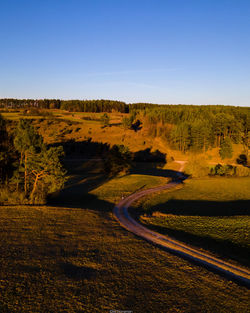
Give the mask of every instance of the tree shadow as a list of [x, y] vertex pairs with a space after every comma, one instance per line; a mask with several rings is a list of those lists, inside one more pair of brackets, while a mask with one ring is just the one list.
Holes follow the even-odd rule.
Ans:
[[136, 162], [130, 170], [129, 174], [136, 174], [154, 176], [169, 178], [170, 178], [175, 181], [180, 181], [180, 182], [187, 178], [188, 176], [183, 173], [185, 172], [180, 172], [173, 170], [168, 169], [164, 169], [162, 168], [165, 164], [166, 163], [158, 162]]
[[142, 125], [141, 121], [137, 119], [132, 125], [131, 128], [132, 129], [136, 132], [142, 129]]
[[89, 194], [91, 190], [95, 189], [112, 178], [103, 171], [103, 161], [110, 148], [108, 144], [104, 143], [94, 142], [90, 139], [78, 142], [72, 140], [56, 143], [51, 146], [63, 146], [65, 154], [63, 162], [65, 168], [67, 172], [68, 179], [65, 184], [64, 188], [48, 196], [48, 205], [57, 206], [84, 208], [88, 207], [92, 209], [94, 207], [93, 202], [97, 206], [99, 211], [102, 207], [103, 212], [113, 204], [98, 200], [96, 196]]
[[25, 265], [20, 264], [18, 265], [17, 266], [18, 270], [21, 272], [23, 272], [31, 274], [35, 274], [40, 272], [41, 268], [39, 266]]
[[120, 122], [115, 122], [111, 123], [111, 121], [109, 125], [110, 127], [115, 126], [120, 126], [123, 124]]
[[62, 146], [65, 154], [65, 158], [68, 159], [82, 159], [99, 158], [103, 158], [107, 154], [110, 149], [110, 145], [106, 143], [94, 142], [91, 137], [90, 137], [85, 140], [81, 141], [70, 140], [54, 143], [49, 146], [53, 146], [55, 147], [59, 146]]
[[[98, 197], [89, 192], [108, 181], [110, 178], [102, 173], [91, 173], [87, 170], [83, 172], [79, 170], [76, 174], [72, 175], [65, 185], [65, 187], [58, 192], [50, 195], [48, 199], [48, 205], [53, 206], [60, 207], [81, 208], [85, 209], [86, 208], [93, 210], [100, 211], [112, 211], [114, 204], [103, 200], [98, 199]], [[70, 173], [78, 170], [71, 165]]]
[[[94, 202], [100, 210], [101, 206], [112, 209], [105, 201], [98, 201], [97, 197], [89, 193], [114, 177], [104, 171], [104, 162], [107, 159], [112, 148], [109, 144], [105, 143], [93, 142], [91, 138], [88, 139], [83, 141], [77, 142], [73, 140], [55, 143], [51, 146], [63, 146], [65, 153], [65, 157], [63, 162], [68, 174], [69, 178], [62, 190], [53, 194], [48, 197], [48, 204], [53, 206], [86, 207], [86, 205], [91, 206]], [[174, 179], [178, 179], [178, 172], [170, 170], [166, 170], [162, 169], [166, 162], [166, 155], [157, 150], [151, 153], [150, 149], [146, 149], [143, 151], [139, 151], [133, 154], [133, 160], [140, 160], [144, 158], [142, 162], [134, 162], [129, 172], [131, 174], [139, 174], [164, 177], [168, 177]]]
[[[226, 201], [177, 200], [170, 199], [169, 201], [159, 204], [151, 209], [148, 213], [152, 214], [155, 210], [165, 214], [169, 214], [177, 216], [196, 216], [219, 217], [242, 216], [246, 216], [250, 214], [250, 200]], [[249, 256], [250, 254], [250, 248], [245, 244], [235, 243], [227, 239], [217, 238], [212, 238], [205, 234], [196, 235], [183, 230], [171, 229], [166, 222], [166, 226], [152, 225], [152, 224], [145, 226], [162, 234], [164, 234], [190, 245], [209, 251], [218, 255], [225, 259], [230, 259], [248, 267], [250, 266]], [[132, 212], [133, 216], [138, 220], [140, 215], [144, 213], [142, 206], [136, 213]]]
[[221, 201], [215, 201], [193, 200], [169, 200], [169, 201], [159, 204], [154, 208], [152, 208], [152, 211], [156, 210], [160, 212], [165, 213], [177, 215], [194, 216], [227, 216], [246, 215], [250, 215], [250, 200]]
[[84, 266], [78, 266], [68, 262], [59, 264], [59, 267], [65, 276], [72, 279], [77, 280], [88, 279], [94, 279], [96, 276], [98, 272], [99, 271], [90, 267]]
[[201, 236], [196, 235], [180, 230], [176, 230], [166, 227], [155, 225], [150, 225], [150, 229], [162, 234], [167, 235], [175, 239], [185, 243], [188, 245], [195, 246], [201, 249], [209, 251], [218, 255], [225, 259], [225, 260], [230, 259], [240, 263], [248, 267], [250, 266], [249, 256], [250, 254], [250, 248], [241, 246], [234, 243], [229, 240], [225, 239], [213, 238], [206, 236], [207, 235]]
[[150, 148], [146, 148], [146, 149], [138, 151], [134, 153], [133, 160], [136, 162], [158, 162], [166, 163], [166, 154], [159, 151], [160, 150], [153, 151], [152, 152]]

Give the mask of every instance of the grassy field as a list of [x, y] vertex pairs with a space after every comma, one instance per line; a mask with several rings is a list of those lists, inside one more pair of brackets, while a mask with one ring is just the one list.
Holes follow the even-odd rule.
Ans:
[[[65, 204], [50, 206], [0, 206], [0, 313], [26, 312], [75, 312], [108, 312], [112, 310], [132, 310], [136, 313], [194, 312], [248, 312], [250, 294], [247, 289], [227, 280], [200, 267], [167, 253], [140, 239], [121, 228], [114, 218], [112, 212], [114, 205], [121, 196], [141, 189], [165, 183], [168, 178], [136, 174], [110, 179], [103, 175], [101, 162], [87, 162], [82, 164], [80, 160], [76, 162], [71, 161], [69, 172], [71, 179], [54, 201], [60, 203], [60, 199], [68, 199], [69, 208]], [[183, 193], [185, 189], [178, 191]]]
[[41, 118], [40, 116], [30, 115], [24, 115], [20, 112], [21, 113], [17, 112], [7, 112], [1, 113], [1, 110], [0, 113], [4, 118], [8, 120], [17, 121], [22, 118], [33, 119], [37, 119]]
[[[107, 201], [102, 193], [103, 200], [96, 198], [80, 208], [52, 207], [0, 207], [0, 216], [1, 241], [0, 250], [0, 313], [26, 312], [65, 312], [69, 313], [82, 312], [108, 312], [113, 309], [120, 310], [132, 310], [136, 313], [195, 312], [227, 313], [232, 312], [248, 312], [250, 294], [248, 290], [222, 278], [202, 268], [162, 251], [122, 229], [114, 219], [111, 213], [114, 203]], [[108, 192], [107, 197], [111, 200]]]
[[160, 232], [168, 234], [178, 239], [209, 250], [216, 254], [239, 262], [246, 266], [250, 266], [249, 260], [250, 248], [250, 219], [249, 215], [250, 203], [250, 178], [206, 178], [208, 179], [187, 180], [184, 184], [183, 188], [173, 192], [167, 193], [165, 192], [141, 201], [138, 205], [143, 207], [141, 214], [145, 210], [152, 213], [152, 216], [140, 216], [142, 222]]
[[167, 184], [168, 178], [143, 175], [132, 174], [118, 178], [115, 178], [108, 182], [102, 185], [93, 191], [92, 190], [91, 194], [96, 195], [98, 199], [110, 201], [114, 203], [118, 202], [123, 196], [125, 197], [132, 193], [133, 193], [142, 189], [146, 189], [160, 185]]

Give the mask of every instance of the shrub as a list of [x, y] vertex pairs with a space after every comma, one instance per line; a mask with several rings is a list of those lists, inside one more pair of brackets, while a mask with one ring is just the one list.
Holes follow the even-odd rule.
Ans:
[[107, 113], [105, 113], [101, 116], [100, 120], [102, 125], [102, 127], [106, 127], [109, 126], [110, 118]]
[[211, 168], [210, 171], [210, 175], [215, 176], [215, 175], [222, 176], [234, 176], [243, 177], [250, 176], [250, 168], [242, 166], [238, 166], [226, 165], [217, 164], [217, 165]]
[[250, 176], [250, 168], [242, 166], [238, 166], [236, 167], [236, 171], [235, 175], [241, 177], [243, 177]]
[[217, 164], [216, 166], [211, 168], [210, 173], [211, 175], [228, 176], [234, 176], [235, 174], [235, 167], [231, 165], [225, 165]]
[[246, 154], [243, 154], [239, 155], [239, 156], [236, 161], [237, 161], [238, 164], [242, 164], [242, 165], [246, 166], [248, 161], [247, 156]]
[[125, 130], [126, 129], [131, 129], [132, 127], [133, 121], [128, 117], [124, 117], [122, 120], [122, 124]]
[[197, 156], [193, 156], [188, 162], [185, 169], [185, 173], [193, 177], [200, 177], [207, 176], [209, 173], [209, 169], [208, 164], [204, 160]]
[[5, 204], [15, 204], [13, 205], [20, 204], [26, 204], [28, 203], [28, 199], [25, 196], [24, 192], [14, 191], [6, 187], [1, 187], [0, 190], [0, 205]]

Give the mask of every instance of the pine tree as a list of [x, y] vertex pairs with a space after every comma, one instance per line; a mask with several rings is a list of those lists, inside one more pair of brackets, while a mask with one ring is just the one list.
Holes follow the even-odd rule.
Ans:
[[62, 147], [53, 147], [49, 148], [43, 143], [43, 139], [35, 130], [30, 121], [26, 120], [20, 120], [16, 132], [14, 143], [15, 147], [20, 154], [20, 160], [18, 168], [15, 174], [14, 180], [16, 180], [17, 186], [21, 183], [23, 183], [25, 196], [30, 199], [33, 204], [38, 195], [43, 198], [46, 197], [47, 193], [55, 191], [61, 188], [65, 180], [65, 172], [59, 159], [63, 156], [63, 151]]
[[0, 113], [0, 183], [3, 182], [9, 178], [12, 168], [12, 161], [13, 148], [12, 150], [13, 145], [12, 141], [8, 134], [6, 127], [6, 122], [4, 118], [3, 118]]
[[107, 113], [105, 113], [101, 116], [100, 120], [103, 128], [104, 127], [108, 127], [109, 125], [110, 119]]
[[[62, 166], [60, 159], [63, 155], [63, 151], [62, 147], [55, 147], [47, 148], [44, 144], [42, 151], [39, 153], [34, 155], [29, 161], [28, 167], [31, 174], [32, 184], [32, 189], [30, 194], [30, 198], [33, 203], [37, 193], [40, 197], [44, 197], [48, 193], [53, 192], [60, 189], [63, 185], [65, 181], [65, 171]], [[39, 185], [41, 188], [41, 190], [38, 189]]]
[[222, 141], [221, 146], [219, 152], [221, 159], [229, 158], [233, 157], [232, 156], [233, 151], [231, 141], [229, 137], [227, 137]]
[[40, 150], [42, 149], [42, 137], [36, 133], [34, 128], [31, 123], [30, 120], [27, 120], [21, 119], [18, 124], [16, 131], [16, 135], [14, 139], [14, 145], [16, 149], [20, 154], [20, 161], [19, 170], [20, 172], [24, 171], [24, 191], [26, 196], [28, 192], [28, 181], [29, 177], [28, 172], [28, 166], [29, 158], [31, 157]]

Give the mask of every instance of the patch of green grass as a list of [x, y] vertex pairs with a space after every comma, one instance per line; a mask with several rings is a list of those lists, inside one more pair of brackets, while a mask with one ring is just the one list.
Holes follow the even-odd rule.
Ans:
[[160, 185], [167, 184], [167, 178], [153, 176], [143, 175], [132, 174], [112, 179], [91, 192], [91, 194], [98, 196], [99, 199], [104, 199], [115, 203], [120, 200], [122, 196], [126, 196], [142, 189], [146, 189]]
[[12, 120], [16, 121], [22, 118], [23, 119], [39, 119], [42, 117], [38, 115], [24, 115], [20, 112], [12, 112], [2, 113], [0, 112], [3, 117], [8, 120]]
[[207, 249], [212, 251], [227, 258], [229, 258], [249, 266], [250, 242], [250, 236], [249, 232], [250, 226], [250, 216], [244, 216], [223, 217], [195, 216], [178, 216], [170, 214], [163, 216], [165, 215], [155, 213], [151, 218], [141, 216], [141, 221], [152, 227], [158, 231], [164, 233], [171, 235], [187, 242], [198, 246], [203, 249]]
[[250, 242], [250, 237], [249, 233], [250, 225], [249, 207], [250, 201], [250, 178], [208, 178], [204, 179], [197, 179], [187, 180], [184, 184], [183, 188], [169, 193], [164, 192], [141, 201], [138, 205], [147, 209], [153, 215], [149, 217], [142, 216], [141, 221], [151, 227], [160, 232], [168, 234], [178, 239], [211, 251], [225, 258], [229, 258], [233, 260], [249, 266]]
[[183, 188], [175, 192], [163, 192], [157, 195], [157, 197], [150, 197], [150, 204], [153, 206], [163, 203], [171, 199], [180, 200], [188, 200], [215, 201], [223, 201], [246, 200], [250, 199], [250, 177], [234, 178], [223, 178], [219, 177], [217, 178], [187, 179], [184, 183]]

